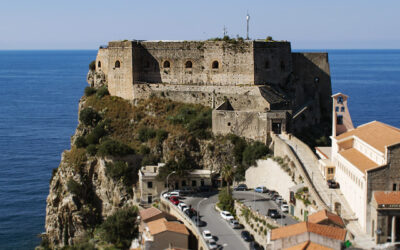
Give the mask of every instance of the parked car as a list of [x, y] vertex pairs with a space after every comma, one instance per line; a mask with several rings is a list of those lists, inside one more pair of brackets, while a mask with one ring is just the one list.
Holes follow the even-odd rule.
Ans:
[[276, 201], [277, 204], [283, 204], [284, 201], [282, 197], [278, 196], [280, 197], [277, 197], [275, 201]]
[[181, 191], [183, 195], [188, 195], [194, 193], [194, 188], [187, 186], [183, 187], [182, 187]]
[[263, 247], [259, 245], [256, 241], [252, 241], [251, 243], [250, 241], [249, 248], [251, 250], [263, 250]]
[[283, 198], [278, 194], [274, 194], [271, 199], [271, 200], [275, 201], [280, 198]]
[[175, 196], [179, 198], [179, 197], [183, 196], [182, 192], [179, 190], [173, 190], [175, 191], [171, 191], [170, 194], [171, 196]]
[[178, 205], [180, 202], [178, 198], [179, 197], [173, 196], [172, 195], [169, 199], [171, 202], [172, 203], [175, 205]]
[[216, 242], [214, 241], [216, 240], [210, 240], [208, 243], [208, 248], [211, 250], [218, 249], [218, 246]]
[[220, 214], [222, 218], [229, 221], [230, 220], [235, 218], [231, 215], [231, 213], [227, 211], [221, 211]]
[[334, 180], [328, 180], [327, 183], [328, 187], [332, 189], [336, 189], [340, 187], [339, 183]]
[[181, 202], [178, 204], [178, 208], [180, 208], [183, 212], [186, 207], [187, 210], [188, 207], [185, 203]]
[[277, 209], [268, 209], [267, 216], [268, 216], [274, 219], [279, 218], [280, 218], [279, 211], [278, 213]]
[[232, 228], [236, 229], [241, 228], [241, 227], [240, 223], [236, 220], [235, 219], [231, 219], [229, 222], [232, 227]]
[[204, 230], [202, 233], [204, 239], [207, 241], [213, 240], [213, 237], [210, 231], [208, 230]]
[[241, 232], [241, 235], [242, 239], [243, 239], [248, 242], [249, 242], [253, 241], [253, 237], [251, 235], [248, 231], [245, 230]]
[[163, 197], [167, 199], [169, 199], [171, 197], [171, 193], [169, 192], [167, 192], [163, 194]]
[[234, 191], [246, 191], [247, 189], [247, 185], [245, 184], [239, 184], [238, 186], [234, 187]]
[[267, 192], [267, 188], [264, 186], [258, 186], [260, 187], [256, 187], [254, 190], [255, 192], [262, 193], [266, 193]]
[[289, 209], [289, 206], [286, 204], [282, 204], [281, 207], [282, 212], [287, 213], [288, 213]]
[[196, 211], [194, 210], [196, 209], [191, 208], [187, 208], [189, 209], [184, 210], [184, 212], [189, 218], [193, 218], [192, 217], [197, 215]]

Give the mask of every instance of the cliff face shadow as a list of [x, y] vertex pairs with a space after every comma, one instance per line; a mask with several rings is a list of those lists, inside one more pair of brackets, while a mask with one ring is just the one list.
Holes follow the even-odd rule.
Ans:
[[162, 69], [164, 74], [168, 74], [171, 66], [169, 61], [163, 61], [164, 66], [162, 68], [161, 66], [156, 58], [142, 45], [138, 43], [135, 47], [133, 51], [133, 71], [135, 82], [140, 83], [162, 83], [161, 72]]

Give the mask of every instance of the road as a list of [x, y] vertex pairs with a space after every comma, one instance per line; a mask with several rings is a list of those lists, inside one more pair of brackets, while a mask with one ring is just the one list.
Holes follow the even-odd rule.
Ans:
[[[249, 243], [243, 240], [240, 235], [242, 229], [233, 229], [226, 220], [225, 221], [215, 209], [215, 206], [218, 201], [218, 195], [214, 193], [208, 196], [206, 195], [187, 197], [182, 201], [191, 206], [200, 212], [201, 220], [207, 224], [203, 227], [200, 227], [200, 231], [209, 230], [215, 237], [217, 244], [220, 245], [220, 249], [224, 249], [241, 250], [249, 248]], [[277, 209], [282, 213], [275, 202], [268, 199], [270, 198], [265, 194], [256, 193], [252, 191], [236, 191], [232, 194], [235, 198], [240, 200], [250, 207], [254, 208], [254, 203], [256, 209], [262, 214], [266, 215], [269, 208]], [[298, 222], [289, 216], [277, 220], [277, 224], [288, 225], [296, 223]]]

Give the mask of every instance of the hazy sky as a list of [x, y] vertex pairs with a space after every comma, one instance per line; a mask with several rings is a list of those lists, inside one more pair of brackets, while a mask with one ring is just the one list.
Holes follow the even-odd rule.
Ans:
[[128, 0], [17, 0], [7, 1], [3, 0], [0, 6], [0, 49], [95, 49], [111, 40], [126, 39], [179, 40], [207, 39], [211, 37], [222, 36], [224, 24], [230, 36], [240, 35], [246, 37], [246, 11], [250, 13], [250, 38], [264, 38], [269, 35], [278, 40], [291, 40], [293, 49], [375, 48], [379, 49], [400, 48], [400, 0], [330, 0], [240, 0], [196, 0], [175, 1], [171, 0], [144, 0], [140, 1]]

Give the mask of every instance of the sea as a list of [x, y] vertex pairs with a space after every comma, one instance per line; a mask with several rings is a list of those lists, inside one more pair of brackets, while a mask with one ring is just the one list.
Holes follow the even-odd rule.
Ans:
[[[84, 89], [87, 85], [86, 78], [89, 63], [96, 58], [96, 50], [66, 51], [0, 51], [0, 221], [0, 249], [32, 249], [39, 244], [38, 234], [44, 232], [46, 201], [52, 169], [59, 165], [62, 151], [70, 147], [70, 139], [77, 125], [77, 117], [78, 103]], [[371, 121], [377, 120], [400, 128], [400, 50], [328, 50], [332, 83], [332, 93], [340, 92], [349, 96], [349, 109], [355, 126]]]

